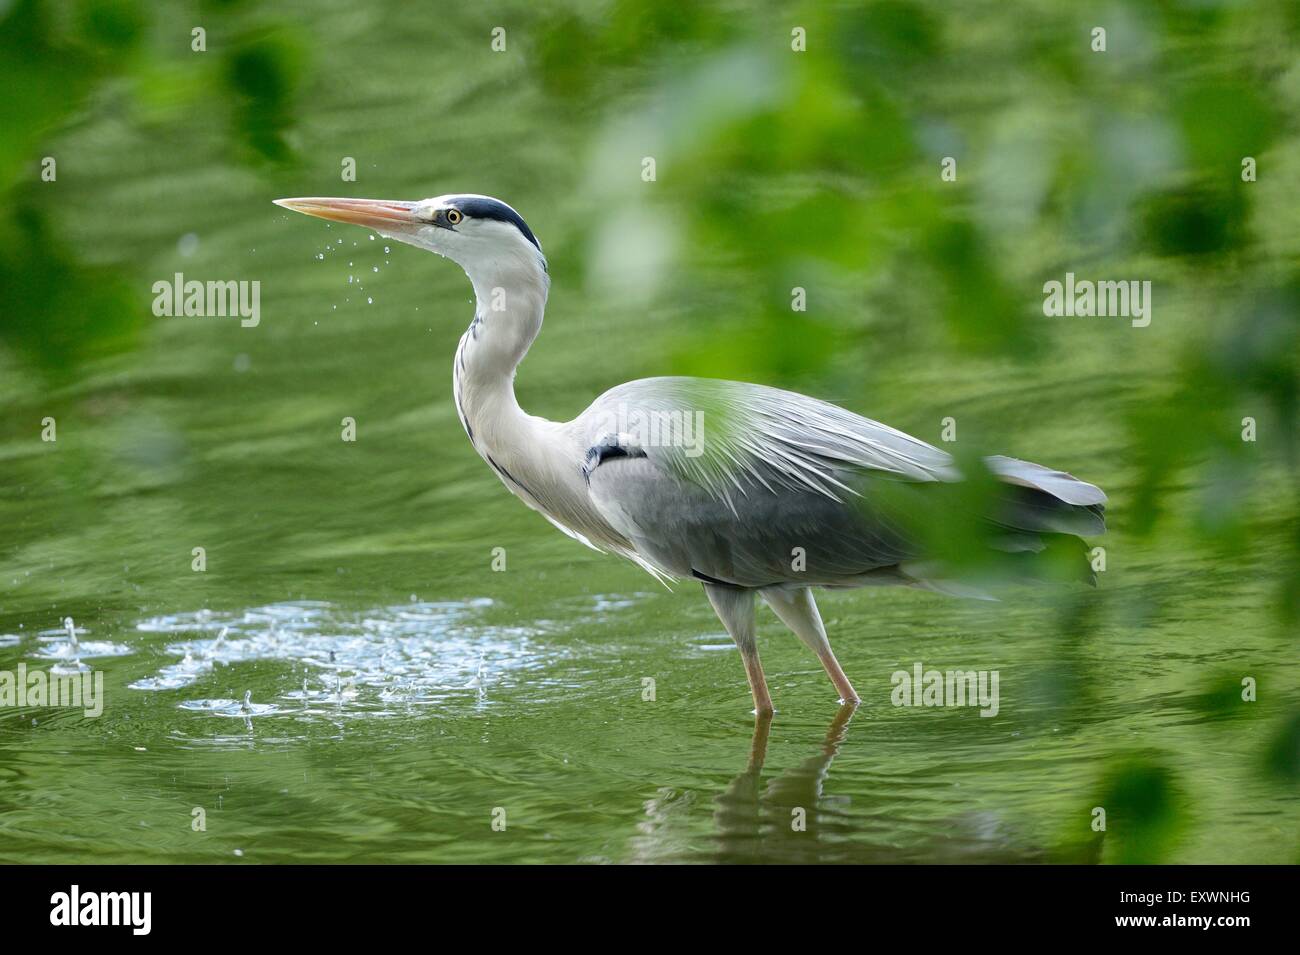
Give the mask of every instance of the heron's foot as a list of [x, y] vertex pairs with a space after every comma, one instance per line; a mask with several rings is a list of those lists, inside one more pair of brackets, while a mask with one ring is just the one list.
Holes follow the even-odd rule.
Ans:
[[841, 703], [849, 703], [856, 704], [860, 703], [860, 698], [828, 646], [819, 654], [819, 658], [837, 693]]

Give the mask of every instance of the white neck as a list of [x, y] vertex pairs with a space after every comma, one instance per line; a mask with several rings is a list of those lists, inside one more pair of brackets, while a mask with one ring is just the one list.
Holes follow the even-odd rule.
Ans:
[[462, 338], [454, 362], [454, 388], [457, 411], [476, 451], [486, 460], [509, 489], [563, 531], [591, 546], [626, 548], [628, 544], [592, 508], [580, 470], [582, 452], [569, 438], [566, 426], [524, 413], [517, 403], [513, 386], [515, 371], [540, 330], [549, 287], [544, 258], [531, 247], [521, 253], [495, 257], [489, 262], [461, 263], [472, 281], [476, 297], [476, 316]]
[[491, 458], [499, 449], [511, 447], [533, 420], [520, 409], [514, 394], [513, 381], [516, 370], [540, 330], [550, 283], [540, 255], [514, 255], [463, 265], [475, 290], [476, 308], [474, 319], [459, 343], [453, 371], [455, 401], [462, 422], [476, 449], [486, 458]]

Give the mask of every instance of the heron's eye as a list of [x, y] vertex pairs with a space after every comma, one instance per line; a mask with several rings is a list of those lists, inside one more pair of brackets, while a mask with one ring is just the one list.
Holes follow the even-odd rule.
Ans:
[[463, 219], [463, 215], [459, 210], [453, 209], [449, 209], [446, 213], [446, 220], [452, 225], [458, 225]]

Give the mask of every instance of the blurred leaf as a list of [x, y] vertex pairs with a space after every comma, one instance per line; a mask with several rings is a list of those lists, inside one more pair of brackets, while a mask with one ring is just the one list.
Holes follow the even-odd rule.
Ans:
[[1266, 102], [1255, 89], [1226, 79], [1220, 79], [1213, 83], [1197, 85], [1183, 91], [1176, 107], [1191, 160], [1208, 176], [1227, 181], [1239, 180], [1241, 159], [1247, 156], [1259, 156], [1270, 144], [1275, 121]]
[[1300, 712], [1295, 712], [1278, 728], [1265, 754], [1265, 765], [1269, 772], [1279, 779], [1292, 784], [1300, 783]]
[[1002, 280], [991, 251], [972, 223], [960, 219], [937, 224], [927, 237], [926, 254], [941, 283], [943, 318], [957, 341], [978, 350], [1009, 353], [1021, 358], [1027, 358], [1036, 345], [1031, 335], [1023, 304]]
[[1158, 254], [1170, 256], [1200, 256], [1220, 253], [1242, 248], [1248, 242], [1246, 201], [1243, 191], [1236, 187], [1202, 182], [1183, 188], [1163, 192], [1146, 199], [1140, 208], [1141, 228], [1147, 244]]
[[[48, 374], [67, 373], [77, 362], [131, 346], [144, 323], [148, 307], [112, 269], [84, 265], [54, 238], [47, 222], [35, 211], [25, 207], [0, 233], [0, 293], [7, 305], [0, 313], [0, 338]], [[20, 230], [23, 239], [12, 238]]]
[[144, 11], [136, 0], [83, 0], [82, 9], [83, 32], [88, 41], [96, 46], [103, 47], [109, 55], [120, 57], [138, 44], [146, 29], [147, 23]]
[[56, 21], [41, 0], [18, 0], [6, 10], [0, 9], [0, 85], [4, 90], [0, 103], [0, 187], [7, 188], [24, 175], [34, 180], [37, 174], [33, 161], [39, 138], [72, 113], [89, 90], [99, 71], [93, 59], [58, 33]]
[[1214, 677], [1205, 688], [1195, 698], [1194, 706], [1208, 718], [1214, 720], [1229, 720], [1256, 716], [1260, 712], [1260, 705], [1256, 702], [1246, 702], [1242, 697], [1244, 690], [1242, 683], [1243, 675], [1238, 673], [1226, 673]]
[[1151, 759], [1135, 758], [1117, 764], [1105, 774], [1096, 804], [1106, 810], [1105, 861], [1120, 864], [1155, 864], [1164, 860], [1183, 826], [1182, 799], [1169, 769]]
[[247, 143], [263, 158], [280, 163], [293, 159], [293, 153], [283, 134], [292, 126], [295, 95], [302, 78], [304, 56], [300, 44], [287, 30], [266, 30], [236, 42], [225, 63], [226, 81], [235, 98], [237, 127]]
[[837, 49], [841, 63], [858, 67], [848, 72], [851, 77], [883, 76], [886, 82], [896, 78], [897, 71], [924, 67], [940, 55], [941, 30], [931, 14], [920, 5], [904, 0], [879, 0], [856, 8], [848, 7], [831, 32], [831, 39]]

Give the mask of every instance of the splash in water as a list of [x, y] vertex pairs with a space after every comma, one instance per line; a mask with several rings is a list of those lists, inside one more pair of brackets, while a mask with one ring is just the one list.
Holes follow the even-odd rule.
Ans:
[[51, 668], [52, 672], [81, 672], [90, 668], [81, 662], [83, 658], [89, 659], [127, 655], [135, 652], [129, 645], [107, 641], [81, 640], [80, 636], [89, 632], [84, 628], [78, 628], [71, 617], [65, 617], [61, 628], [43, 631], [38, 634], [40, 646], [33, 655], [39, 658], [58, 662]]
[[[492, 603], [484, 599], [461, 603], [418, 602], [359, 613], [344, 612], [327, 603], [307, 601], [277, 604], [231, 613], [203, 611], [150, 618], [136, 625], [143, 633], [217, 633], [166, 646], [165, 652], [178, 658], [153, 675], [130, 684], [136, 690], [179, 689], [217, 678], [226, 668], [252, 661], [280, 661], [294, 665], [281, 696], [282, 704], [257, 714], [319, 712], [346, 713], [387, 712], [394, 701], [410, 705], [431, 704], [469, 691], [486, 704], [490, 687], [514, 673], [542, 665], [543, 648], [533, 642], [536, 630], [487, 626], [474, 619]], [[242, 704], [227, 698], [205, 698], [181, 702], [181, 708], [230, 715], [249, 715], [229, 710]]]

